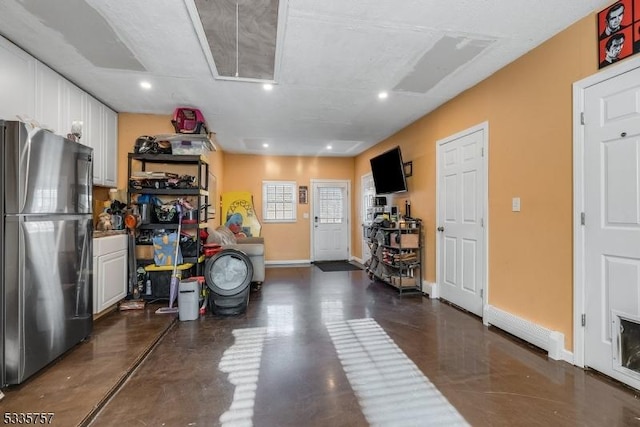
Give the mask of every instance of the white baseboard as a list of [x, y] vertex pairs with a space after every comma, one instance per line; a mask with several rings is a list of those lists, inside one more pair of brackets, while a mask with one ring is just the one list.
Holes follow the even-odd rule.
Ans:
[[432, 282], [422, 281], [422, 293], [428, 295], [430, 299], [435, 299], [439, 298], [438, 285], [434, 282]]
[[[483, 320], [485, 324], [497, 327], [521, 339], [547, 351], [550, 359], [557, 360], [567, 360], [568, 353], [564, 348], [564, 334], [544, 328], [530, 321], [523, 319], [504, 311], [490, 305], [486, 305], [484, 309], [484, 316]], [[573, 359], [571, 354], [571, 361]]]
[[353, 257], [350, 257], [350, 261], [354, 261], [362, 265], [366, 264], [361, 260], [363, 259], [356, 257], [351, 256]]
[[[273, 260], [269, 261], [265, 261], [265, 266], [275, 267], [278, 266], [292, 266], [311, 265], [313, 261], [309, 260]], [[354, 261], [364, 265], [361, 259], [356, 257], [350, 257], [349, 261]]]
[[270, 267], [291, 266], [295, 266], [310, 265], [312, 261], [308, 260], [279, 260], [275, 261], [271, 260], [273, 261], [265, 261], [265, 266]]
[[562, 359], [560, 360], [563, 360], [573, 365], [575, 365], [574, 355], [573, 352], [571, 352], [565, 349], [565, 350], [562, 351]]

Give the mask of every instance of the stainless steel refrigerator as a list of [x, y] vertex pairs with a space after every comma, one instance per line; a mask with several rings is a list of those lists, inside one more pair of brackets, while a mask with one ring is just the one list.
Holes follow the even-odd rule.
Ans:
[[2, 336], [0, 359], [2, 363], [1, 386], [19, 384], [88, 336], [92, 330], [92, 148], [20, 122], [0, 120], [0, 181], [2, 261], [0, 265], [0, 329]]

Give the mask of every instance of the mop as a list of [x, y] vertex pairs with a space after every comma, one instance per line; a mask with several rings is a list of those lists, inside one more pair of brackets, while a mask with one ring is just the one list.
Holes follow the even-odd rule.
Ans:
[[176, 208], [178, 216], [178, 226], [176, 240], [176, 246], [174, 254], [174, 259], [173, 272], [170, 283], [170, 288], [169, 307], [162, 307], [156, 310], [155, 314], [167, 314], [178, 313], [178, 308], [173, 306], [173, 304], [176, 299], [178, 291], [179, 283], [177, 272], [177, 263], [180, 239], [181, 227], [181, 205], [178, 203], [176, 203]]

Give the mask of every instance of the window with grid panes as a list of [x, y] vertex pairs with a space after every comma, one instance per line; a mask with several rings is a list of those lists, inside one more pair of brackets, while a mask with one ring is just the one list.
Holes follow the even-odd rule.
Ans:
[[343, 204], [342, 189], [338, 187], [330, 188], [332, 187], [318, 187], [319, 209], [319, 214], [318, 221], [322, 224], [339, 224], [343, 222]]
[[296, 183], [291, 181], [263, 181], [263, 221], [268, 222], [296, 222]]

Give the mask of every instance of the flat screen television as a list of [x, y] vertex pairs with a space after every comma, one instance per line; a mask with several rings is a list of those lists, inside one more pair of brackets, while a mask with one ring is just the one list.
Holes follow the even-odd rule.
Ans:
[[377, 194], [387, 194], [407, 191], [407, 187], [401, 151], [400, 147], [398, 146], [370, 159], [371, 169], [375, 187]]

